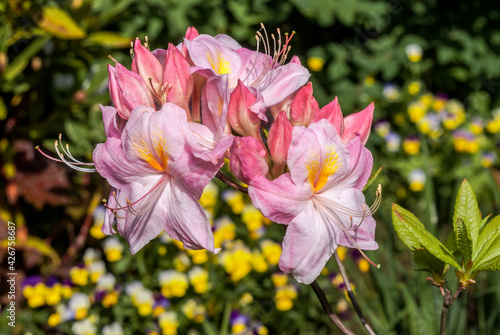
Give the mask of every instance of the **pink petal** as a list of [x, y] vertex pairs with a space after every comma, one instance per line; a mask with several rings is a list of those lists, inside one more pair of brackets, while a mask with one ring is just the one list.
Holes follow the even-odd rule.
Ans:
[[165, 195], [161, 202], [168, 208], [166, 215], [165, 226], [165, 230], [168, 235], [173, 238], [183, 242], [185, 248], [190, 249], [206, 249], [214, 253], [215, 251], [214, 244], [214, 240], [210, 224], [201, 206], [191, 194], [185, 189], [183, 185], [174, 180], [174, 181], [166, 186]]
[[294, 126], [308, 126], [311, 121], [312, 117], [319, 111], [319, 106], [316, 100], [313, 96], [313, 92], [312, 83], [308, 81], [308, 84], [299, 89], [291, 105], [290, 110], [291, 121]]
[[[106, 235], [112, 235], [116, 233], [115, 229], [112, 227], [114, 227], [116, 218], [112, 211], [108, 209], [106, 209], [103, 225], [101, 229], [102, 233]], [[108, 198], [107, 205], [108, 207], [112, 208], [116, 208], [117, 206], [116, 201], [113, 195], [113, 192], [117, 192], [117, 189], [113, 188], [112, 189]]]
[[174, 103], [182, 107], [187, 111], [189, 110], [189, 102], [193, 89], [193, 77], [190, 71], [190, 67], [187, 60], [177, 48], [173, 44], [169, 44], [165, 59], [163, 77], [163, 86], [170, 85], [168, 89], [167, 97], [167, 101]]
[[163, 173], [168, 170], [164, 163], [168, 163], [172, 160], [177, 160], [184, 151], [184, 147], [185, 141], [184, 136], [179, 136], [179, 129], [183, 129], [182, 121], [187, 128], [187, 120], [185, 111], [178, 106], [167, 102], [159, 111], [155, 112], [152, 108], [148, 108], [141, 106], [133, 110], [128, 124], [124, 131], [122, 138], [124, 152], [128, 162], [135, 165], [140, 166], [147, 171], [157, 171], [157, 173]]
[[299, 57], [296, 55], [294, 55], [290, 61], [290, 63], [297, 64], [297, 65], [301, 65], [301, 63]]
[[312, 119], [312, 123], [317, 122], [322, 119], [327, 119], [336, 129], [338, 134], [342, 134], [343, 130], [343, 117], [342, 112], [336, 96], [335, 99], [331, 102], [325, 106], [318, 112], [314, 115]]
[[189, 56], [194, 65], [191, 69], [192, 72], [198, 73], [208, 78], [214, 75], [228, 74], [229, 76], [238, 73], [241, 63], [240, 57], [233, 51], [232, 47], [234, 43], [228, 43], [227, 39], [221, 38], [217, 39], [211, 36], [202, 34], [193, 39], [192, 41], [186, 40], [184, 42], [189, 53]]
[[[254, 88], [251, 90], [244, 85], [241, 80], [238, 80], [238, 84], [231, 94], [228, 107], [228, 119], [232, 129], [242, 136], [252, 136], [256, 138], [260, 138], [260, 132], [261, 120], [258, 115], [251, 110], [251, 107], [256, 103], [257, 97], [256, 98], [257, 93]], [[265, 108], [261, 98], [260, 103], [259, 114], [265, 112]]]
[[289, 121], [284, 111], [282, 111], [274, 121], [270, 128], [268, 138], [268, 145], [269, 149], [274, 161], [279, 164], [283, 164], [287, 162], [288, 152], [292, 138], [293, 127]]
[[310, 125], [309, 128], [299, 127], [294, 127], [292, 138], [288, 155], [288, 166], [290, 170], [292, 178], [296, 185], [301, 185], [305, 183], [319, 191], [324, 188], [326, 189], [339, 182], [347, 174], [349, 167], [349, 153], [333, 126], [325, 120]]
[[145, 184], [139, 183], [131, 183], [119, 191], [117, 197], [119, 202], [122, 206], [127, 204], [127, 198], [135, 205], [131, 205], [137, 213], [129, 213], [122, 210], [117, 211], [117, 215], [124, 218], [117, 218], [117, 228], [119, 232], [124, 238], [128, 240], [130, 247], [130, 252], [133, 254], [137, 253], [142, 247], [161, 233], [164, 227], [167, 217], [167, 213], [170, 209], [165, 204], [164, 198], [168, 196], [167, 187], [170, 183], [160, 175], [155, 178], [151, 177]]
[[[180, 158], [176, 161], [169, 162], [169, 172], [174, 175], [176, 180], [183, 184], [186, 189], [196, 198], [199, 199], [205, 187], [214, 177], [224, 163], [224, 159], [221, 157], [214, 163], [210, 161], [199, 158], [192, 154], [190, 151], [186, 150]], [[230, 145], [230, 143], [225, 145]]]
[[192, 40], [199, 35], [198, 32], [195, 27], [188, 27], [186, 31], [185, 38], [185, 39], [190, 40]]
[[101, 143], [96, 146], [93, 154], [93, 158], [97, 171], [102, 177], [107, 179], [108, 183], [113, 187], [120, 189], [127, 186], [130, 183], [140, 181], [144, 174], [144, 170], [139, 166], [133, 165], [129, 163], [123, 153], [122, 144], [120, 139], [111, 137], [105, 143]]
[[[154, 99], [142, 78], [137, 74], [128, 70], [119, 63], [117, 63], [115, 72], [120, 100], [121, 98], [120, 105], [128, 111], [127, 119], [130, 115], [130, 113], [136, 106], [143, 105], [150, 107], [155, 107]], [[120, 109], [118, 111], [121, 115]]]
[[[335, 210], [335, 217], [339, 220], [335, 223], [342, 224], [346, 229], [359, 227], [352, 231], [344, 232], [338, 227], [334, 227], [338, 233], [338, 243], [347, 247], [355, 248], [353, 241], [355, 241], [359, 248], [365, 250], [373, 250], [378, 248], [378, 244], [375, 240], [375, 221], [371, 215], [365, 215], [363, 219], [363, 206], [365, 206], [365, 211], [368, 212], [368, 207], [363, 194], [359, 189], [352, 188], [344, 190], [334, 190], [334, 189], [317, 196], [327, 199], [332, 202], [350, 211]], [[357, 212], [359, 215], [352, 215], [353, 212]], [[352, 239], [347, 236], [348, 233]]]
[[105, 134], [107, 138], [114, 137], [119, 139], [121, 136], [123, 127], [125, 126], [126, 120], [122, 119], [118, 114], [116, 108], [109, 106], [105, 106], [99, 105], [101, 110], [103, 119]]
[[371, 152], [362, 145], [360, 137], [356, 136], [347, 143], [346, 146], [350, 153], [349, 170], [348, 175], [342, 183], [342, 185], [351, 185], [348, 187], [353, 187], [362, 190], [366, 184], [371, 174], [372, 169], [373, 165], [373, 158]]
[[202, 92], [202, 114], [203, 124], [209, 128], [214, 134], [214, 139], [216, 140], [224, 134], [227, 126], [227, 111], [229, 100], [228, 78], [227, 74], [222, 76], [214, 76], [208, 79], [207, 80]]
[[373, 117], [374, 107], [373, 101], [368, 107], [361, 111], [350, 115], [344, 118], [344, 130], [342, 136], [344, 143], [346, 143], [351, 139], [357, 135], [359, 135], [363, 144], [366, 144], [368, 137], [370, 133]]
[[293, 63], [289, 63], [275, 69], [268, 75], [269, 77], [256, 87], [261, 91], [266, 106], [272, 106], [283, 100], [289, 95], [304, 85], [308, 81], [310, 74], [305, 67]]
[[160, 62], [148, 49], [143, 46], [137, 37], [134, 44], [134, 58], [131, 65], [132, 70], [140, 75], [149, 87], [152, 85], [155, 91], [158, 92], [160, 91], [160, 86], [162, 82], [162, 66]]
[[311, 203], [288, 225], [283, 241], [283, 250], [280, 258], [279, 267], [285, 273], [291, 273], [297, 281], [308, 285], [316, 279], [337, 247], [337, 236], [336, 232], [328, 228], [314, 210]]
[[231, 148], [231, 155], [230, 164], [231, 172], [235, 175], [237, 179], [247, 184], [251, 184], [251, 181], [259, 176], [264, 176], [269, 172], [268, 159], [268, 155], [263, 145], [260, 141], [253, 137], [247, 136], [249, 137], [236, 137], [233, 145]]
[[262, 176], [254, 178], [248, 188], [249, 194], [255, 207], [259, 209], [266, 217], [278, 223], [289, 224], [295, 217], [301, 213], [312, 195], [311, 189], [307, 184], [300, 187], [294, 184], [288, 172], [271, 181]]

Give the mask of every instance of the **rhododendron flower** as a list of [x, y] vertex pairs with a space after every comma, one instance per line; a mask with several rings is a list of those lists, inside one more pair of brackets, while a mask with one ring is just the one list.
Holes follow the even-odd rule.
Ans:
[[[135, 253], [164, 229], [169, 236], [183, 242], [185, 247], [189, 249], [205, 248], [214, 252], [214, 243], [210, 224], [197, 200], [205, 187], [221, 166], [197, 159], [186, 144], [184, 131], [189, 128], [185, 111], [176, 105], [167, 102], [159, 111], [143, 106], [136, 107], [132, 112], [120, 136], [109, 136], [106, 142], [97, 146], [94, 152], [94, 160], [97, 170], [101, 176], [105, 177], [114, 189], [108, 207], [116, 217], [117, 229], [129, 242], [131, 252]], [[104, 233], [112, 232], [109, 215], [103, 228]], [[113, 134], [108, 128], [107, 133]]]
[[108, 68], [110, 79], [108, 85], [111, 97], [121, 117], [127, 120], [133, 108], [143, 105], [157, 109], [161, 108], [162, 104], [169, 102], [176, 104], [189, 111], [189, 103], [193, 89], [193, 80], [188, 62], [181, 52], [173, 44], [169, 44], [167, 50], [159, 49], [151, 51], [141, 44], [140, 40], [136, 39], [133, 50], [134, 57], [130, 71], [117, 62], [114, 68], [109, 64]]
[[202, 34], [191, 40], [185, 39], [183, 45], [187, 48], [189, 56], [194, 65], [191, 69], [192, 73], [197, 73], [207, 78], [218, 75], [227, 74], [229, 78], [229, 88], [231, 92], [237, 85], [239, 79], [245, 86], [255, 88], [262, 95], [266, 108], [280, 102], [307, 82], [311, 73], [296, 60], [285, 64], [289, 49], [288, 44], [291, 38], [287, 34], [283, 40], [278, 30], [277, 44], [273, 54], [266, 32], [263, 36], [259, 31], [256, 37], [258, 42], [264, 43], [265, 53], [250, 50], [242, 47], [233, 39], [226, 35], [211, 36]]
[[271, 181], [262, 175], [249, 182], [249, 194], [255, 206], [260, 209], [265, 216], [276, 222], [287, 225], [287, 230], [283, 242], [283, 250], [280, 260], [280, 269], [286, 273], [291, 273], [300, 282], [309, 284], [318, 276], [328, 260], [339, 245], [371, 250], [379, 247], [374, 239], [375, 222], [371, 215], [374, 209], [367, 206], [362, 191], [370, 175], [372, 167], [372, 155], [362, 144], [360, 136], [356, 136], [345, 144], [336, 129], [326, 121], [320, 121], [307, 127], [294, 127], [288, 155], [287, 165], [290, 171]]

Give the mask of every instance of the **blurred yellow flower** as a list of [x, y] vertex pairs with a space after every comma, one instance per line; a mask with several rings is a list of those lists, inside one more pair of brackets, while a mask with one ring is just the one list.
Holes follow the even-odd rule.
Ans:
[[286, 285], [284, 286], [278, 287], [274, 296], [276, 308], [280, 311], [285, 311], [290, 310], [293, 306], [293, 300], [297, 298], [297, 293], [296, 288], [292, 285]]
[[420, 91], [421, 86], [420, 82], [416, 81], [414, 81], [410, 83], [408, 87], [408, 91], [411, 95], [415, 95], [419, 93]]
[[266, 239], [261, 241], [260, 246], [263, 254], [267, 261], [270, 265], [278, 265], [282, 250], [281, 245], [271, 240]]
[[318, 72], [322, 70], [325, 63], [325, 61], [323, 58], [319, 57], [309, 57], [307, 60], [307, 65], [310, 70], [314, 72]]

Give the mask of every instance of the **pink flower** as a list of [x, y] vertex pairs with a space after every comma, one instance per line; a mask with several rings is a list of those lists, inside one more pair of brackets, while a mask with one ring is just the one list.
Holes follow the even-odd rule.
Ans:
[[375, 222], [371, 215], [373, 208], [369, 208], [361, 191], [369, 178], [372, 167], [372, 155], [362, 144], [358, 135], [345, 144], [333, 126], [326, 121], [320, 121], [307, 127], [294, 127], [287, 162], [290, 171], [271, 181], [262, 175], [250, 181], [249, 194], [255, 206], [260, 209], [265, 216], [276, 222], [287, 225], [287, 231], [283, 241], [283, 250], [280, 260], [280, 269], [286, 273], [291, 273], [300, 282], [309, 284], [317, 277], [339, 244], [344, 246], [370, 250], [379, 247], [374, 239], [375, 229]]
[[236, 177], [239, 180], [247, 184], [259, 176], [264, 176], [268, 173], [269, 169], [268, 163], [269, 157], [266, 150], [263, 145], [262, 142], [253, 137], [248, 136], [246, 137], [236, 137], [234, 143], [231, 149], [231, 154], [230, 167], [232, 172]]
[[228, 118], [232, 129], [242, 136], [252, 136], [260, 140], [260, 133], [261, 121], [263, 120], [267, 121], [265, 114], [266, 109], [261, 94], [253, 87], [248, 88], [238, 79], [238, 84], [231, 94], [228, 109]]
[[[214, 252], [214, 243], [210, 224], [197, 200], [201, 195], [203, 189], [214, 176], [220, 166], [196, 158], [186, 145], [185, 130], [189, 128], [185, 111], [176, 105], [167, 103], [158, 111], [145, 106], [138, 106], [132, 112], [121, 134], [116, 131], [112, 123], [108, 122], [107, 133], [111, 135], [106, 142], [97, 146], [94, 152], [94, 160], [97, 170], [111, 185], [114, 189], [107, 206], [115, 216], [119, 233], [127, 239], [130, 245], [131, 253], [135, 253], [163, 230], [172, 238], [182, 241], [187, 249], [198, 249], [205, 248]], [[112, 233], [112, 217], [108, 214], [103, 229], [104, 233]]]
[[[287, 37], [282, 41], [280, 36], [276, 52], [273, 56], [241, 47], [237, 42], [227, 35], [219, 35], [215, 37], [202, 34], [191, 40], [185, 39], [183, 45], [187, 48], [189, 56], [194, 65], [191, 71], [202, 75], [207, 78], [218, 75], [227, 74], [229, 78], [229, 88], [231, 92], [237, 86], [239, 79], [245, 86], [255, 88], [263, 98], [266, 108], [276, 104], [306, 83], [310, 75], [307, 69], [296, 60], [284, 65], [289, 50], [288, 43], [292, 37]], [[269, 43], [259, 32], [258, 42]], [[267, 44], [266, 49], [269, 54], [273, 53]]]
[[142, 105], [158, 109], [166, 102], [171, 102], [189, 111], [189, 103], [193, 89], [193, 80], [188, 62], [179, 50], [174, 45], [169, 44], [167, 50], [157, 49], [152, 52], [142, 45], [139, 39], [136, 39], [134, 46], [134, 58], [131, 72], [117, 62], [114, 68], [109, 64], [108, 68], [110, 79], [108, 84], [111, 97], [121, 117], [127, 119], [133, 109], [137, 106]]

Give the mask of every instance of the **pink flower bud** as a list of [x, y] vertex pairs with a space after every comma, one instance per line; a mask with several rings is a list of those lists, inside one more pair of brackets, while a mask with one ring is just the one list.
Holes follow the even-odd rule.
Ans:
[[128, 70], [119, 63], [116, 63], [115, 68], [108, 64], [109, 80], [108, 86], [112, 100], [116, 107], [119, 115], [124, 119], [128, 119], [132, 110], [139, 105], [144, 105], [150, 107], [154, 107], [154, 100], [143, 79], [138, 74]]
[[285, 112], [288, 118], [290, 115], [290, 107], [293, 102], [294, 99], [297, 94], [298, 90], [292, 93], [285, 98], [285, 99], [269, 108], [271, 113], [274, 119], [275, 118], [276, 119], [281, 111], [285, 111]]
[[138, 38], [136, 38], [134, 46], [134, 58], [131, 67], [132, 71], [138, 73], [152, 90], [152, 91], [160, 92], [160, 87], [162, 83], [162, 66], [160, 62], [147, 48], [143, 46]]
[[248, 88], [243, 84], [241, 80], [238, 80], [238, 84], [231, 94], [228, 109], [228, 120], [233, 130], [243, 136], [252, 136], [256, 138], [260, 138], [259, 130], [260, 131], [261, 120], [260, 116], [264, 118], [265, 106], [261, 96], [257, 97], [258, 93], [254, 88]]
[[308, 81], [308, 84], [299, 89], [291, 105], [290, 110], [291, 121], [294, 126], [308, 126], [312, 118], [317, 111], [319, 111], [319, 106], [317, 102], [313, 96], [313, 92], [312, 83]]
[[335, 99], [331, 102], [325, 106], [318, 112], [313, 116], [312, 123], [318, 122], [319, 120], [324, 119], [328, 120], [335, 128], [340, 136], [343, 130], [343, 117], [342, 112], [336, 96]]
[[188, 27], [185, 35], [185, 39], [190, 40], [192, 40], [199, 35], [199, 34], [196, 28], [194, 27]]
[[268, 154], [262, 143], [254, 137], [246, 136], [248, 137], [236, 137], [230, 150], [231, 155], [230, 164], [230, 168], [233, 174], [241, 181], [247, 184], [250, 184], [252, 180], [259, 176], [264, 176], [269, 172], [268, 161]]
[[285, 165], [287, 161], [288, 150], [291, 142], [293, 127], [287, 118], [286, 114], [283, 110], [274, 121], [270, 128], [268, 139], [268, 146], [272, 157], [275, 164]]
[[293, 64], [301, 65], [301, 63], [299, 57], [296, 55], [294, 55], [290, 61], [290, 63], [295, 63]]
[[344, 118], [343, 124], [343, 128], [342, 139], [345, 144], [351, 139], [358, 135], [361, 137], [361, 141], [364, 145], [367, 141], [371, 130], [371, 126], [373, 118], [374, 106], [373, 102], [363, 110], [359, 112], [349, 115]]
[[166, 101], [174, 103], [188, 111], [189, 109], [189, 102], [193, 89], [193, 77], [189, 70], [189, 63], [179, 50], [172, 44], [169, 44], [165, 57], [162, 87], [161, 91], [166, 93]]

